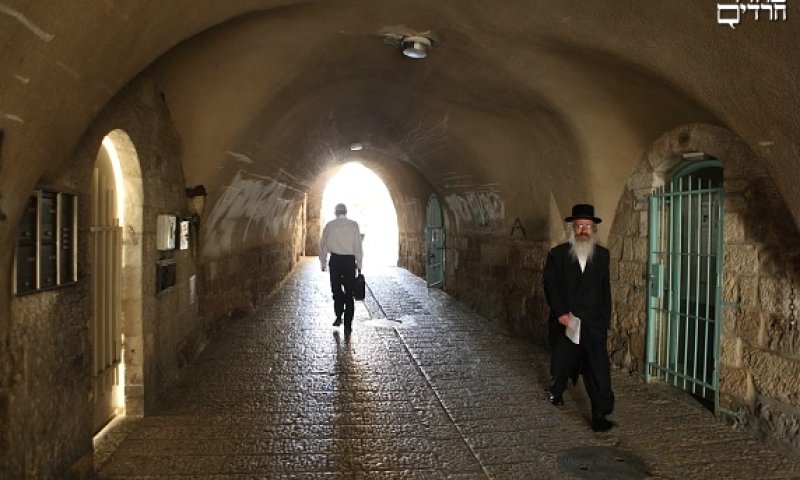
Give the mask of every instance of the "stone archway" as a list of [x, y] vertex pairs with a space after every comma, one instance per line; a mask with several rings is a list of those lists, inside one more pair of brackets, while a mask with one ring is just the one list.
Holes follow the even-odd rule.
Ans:
[[321, 230], [327, 222], [334, 219], [334, 206], [338, 203], [345, 203], [348, 209], [348, 217], [358, 222], [362, 233], [364, 254], [364, 266], [368, 269], [375, 267], [397, 266], [399, 240], [396, 210], [389, 191], [383, 180], [371, 169], [356, 161], [351, 161], [337, 168], [334, 174], [325, 180], [325, 184], [318, 210], [320, 221], [317, 229]]
[[103, 141], [104, 149], [113, 148], [117, 158], [124, 192], [124, 217], [121, 224], [122, 236], [121, 310], [122, 314], [123, 356], [124, 400], [126, 415], [142, 415], [144, 411], [144, 375], [143, 364], [144, 342], [142, 333], [143, 327], [143, 306], [142, 295], [143, 285], [142, 262], [143, 202], [143, 184], [140, 163], [136, 149], [127, 133], [122, 130], [117, 129], [108, 133]]
[[723, 166], [724, 210], [722, 297], [722, 320], [719, 353], [719, 374], [720, 411], [763, 431], [787, 445], [797, 444], [791, 425], [797, 425], [800, 400], [789, 391], [797, 392], [797, 385], [787, 386], [784, 379], [800, 377], [798, 330], [790, 325], [790, 293], [800, 267], [800, 235], [789, 211], [770, 177], [760, 165], [757, 155], [734, 134], [725, 128], [704, 124], [691, 124], [674, 129], [656, 140], [644, 155], [637, 169], [629, 178], [618, 205], [609, 240], [612, 257], [612, 284], [615, 311], [608, 344], [613, 363], [629, 371], [644, 374], [646, 354], [648, 257], [648, 199], [654, 189], [669, 181], [670, 174], [689, 157], [701, 158], [701, 153], [718, 159]]

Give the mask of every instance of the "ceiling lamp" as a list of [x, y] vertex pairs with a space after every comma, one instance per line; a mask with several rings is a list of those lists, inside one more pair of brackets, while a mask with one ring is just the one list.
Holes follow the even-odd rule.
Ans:
[[409, 58], [420, 59], [427, 57], [428, 51], [433, 44], [429, 38], [421, 36], [407, 36], [402, 39], [401, 44], [403, 54]]
[[363, 149], [363, 145], [360, 143], [354, 143], [350, 145], [350, 150], [353, 151], [359, 151]]

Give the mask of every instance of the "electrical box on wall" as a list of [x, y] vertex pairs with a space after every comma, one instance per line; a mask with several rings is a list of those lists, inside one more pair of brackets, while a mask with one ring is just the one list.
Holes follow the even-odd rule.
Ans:
[[177, 220], [175, 215], [164, 214], [166, 215], [159, 215], [157, 221], [157, 227], [156, 246], [158, 250], [171, 250], [175, 249], [175, 237]]

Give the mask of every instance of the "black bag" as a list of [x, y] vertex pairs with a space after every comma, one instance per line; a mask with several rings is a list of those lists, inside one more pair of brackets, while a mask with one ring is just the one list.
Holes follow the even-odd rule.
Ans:
[[355, 282], [354, 293], [354, 299], [356, 300], [363, 301], [365, 298], [366, 283], [363, 274], [359, 273], [356, 278]]

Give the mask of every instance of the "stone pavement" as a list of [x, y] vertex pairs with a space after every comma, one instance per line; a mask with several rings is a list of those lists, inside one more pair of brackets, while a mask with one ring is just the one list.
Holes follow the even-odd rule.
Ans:
[[566, 392], [564, 407], [554, 407], [547, 402], [548, 356], [541, 348], [508, 335], [440, 291], [427, 289], [422, 280], [397, 267], [365, 274], [371, 291], [364, 303], [359, 302], [351, 336], [331, 326], [333, 315], [327, 278], [314, 259], [305, 259], [258, 313], [226, 327], [189, 369], [158, 413], [144, 418], [124, 418], [97, 444], [95, 461], [101, 478], [178, 479], [298, 479], [313, 480], [376, 479], [575, 479], [579, 478], [760, 479], [800, 478], [799, 464], [714, 418], [708, 411], [669, 388], [644, 384], [618, 371], [612, 376], [617, 398], [616, 429], [604, 434], [591, 432], [587, 421], [588, 404], [581, 383]]

